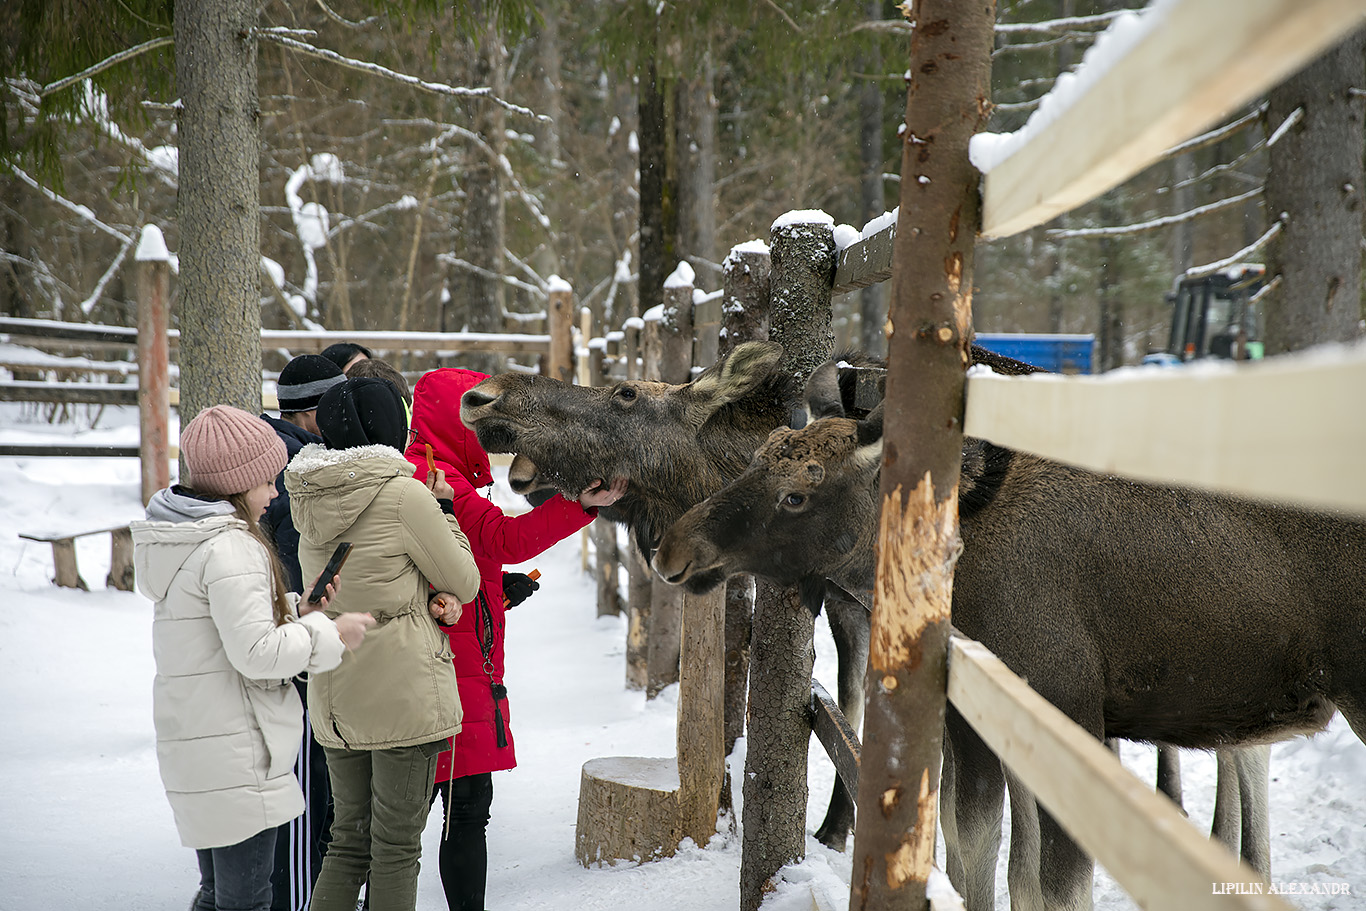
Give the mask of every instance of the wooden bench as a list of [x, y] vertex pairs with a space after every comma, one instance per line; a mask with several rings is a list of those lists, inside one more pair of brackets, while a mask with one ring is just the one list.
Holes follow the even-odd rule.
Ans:
[[52, 544], [55, 571], [55, 582], [58, 586], [90, 590], [79, 574], [75, 546], [75, 539], [91, 535], [108, 533], [111, 537], [111, 567], [105, 585], [124, 591], [133, 591], [134, 574], [133, 563], [133, 547], [130, 529], [127, 524], [73, 533], [63, 532], [45, 534], [39, 533], [20, 533], [20, 538]]

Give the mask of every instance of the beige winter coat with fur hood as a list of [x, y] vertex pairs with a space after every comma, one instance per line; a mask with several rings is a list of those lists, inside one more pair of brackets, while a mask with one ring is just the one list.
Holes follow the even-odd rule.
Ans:
[[303, 708], [291, 679], [298, 674], [333, 669], [343, 660], [343, 645], [333, 622], [318, 612], [277, 627], [273, 616], [268, 555], [225, 501], [205, 502], [167, 489], [155, 494], [148, 506], [149, 521], [131, 523], [137, 586], [154, 603], [152, 641], [157, 672], [152, 691], [159, 768], [182, 844], [195, 849], [230, 846], [300, 815], [305, 809], [304, 797], [292, 770], [303, 733]]
[[305, 580], [317, 576], [339, 541], [351, 541], [354, 546], [341, 572], [341, 586], [327, 613], [353, 611], [370, 612], [378, 623], [339, 669], [312, 677], [308, 692], [310, 715], [317, 740], [324, 746], [349, 749], [382, 749], [430, 743], [460, 731], [461, 710], [449, 641], [428, 613], [428, 583], [464, 602], [474, 599], [481, 581], [466, 538], [453, 517], [445, 515], [427, 487], [412, 477], [414, 467], [395, 449], [380, 444], [333, 451], [315, 443], [301, 449], [284, 472], [294, 523], [300, 534], [299, 559]]

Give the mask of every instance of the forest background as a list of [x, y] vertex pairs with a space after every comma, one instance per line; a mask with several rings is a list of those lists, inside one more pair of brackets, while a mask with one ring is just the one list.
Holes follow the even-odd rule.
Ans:
[[[783, 0], [749, 3], [542, 2], [536, 5], [338, 0], [265, 0], [256, 7], [258, 35], [261, 323], [265, 327], [496, 332], [534, 325], [553, 274], [567, 280], [601, 326], [616, 327], [659, 301], [664, 278], [681, 261], [692, 265], [699, 289], [720, 287], [720, 263], [732, 245], [767, 236], [773, 219], [791, 209], [820, 209], [856, 228], [897, 204], [908, 25], [892, 3]], [[5, 170], [0, 169], [0, 313], [133, 326], [131, 251], [142, 225], [157, 224], [178, 251], [177, 79], [169, 41], [56, 92], [52, 82], [169, 29], [171, 2], [10, 4], [1, 15]], [[973, 309], [978, 332], [1095, 332], [1100, 369], [1131, 363], [1167, 344], [1172, 279], [1192, 265], [1221, 259], [1255, 241], [1268, 224], [1258, 191], [1268, 176], [1267, 139], [1277, 129], [1262, 104], [1237, 113], [1248, 126], [1170, 159], [1053, 223], [978, 248]], [[1140, 0], [1001, 0], [993, 68], [992, 131], [1015, 130], [1114, 16]], [[836, 343], [881, 351], [886, 283], [835, 299]], [[460, 363], [491, 371], [505, 364], [465, 355]], [[486, 94], [433, 90], [433, 86], [487, 88]], [[1171, 218], [1215, 203], [1199, 218]]]

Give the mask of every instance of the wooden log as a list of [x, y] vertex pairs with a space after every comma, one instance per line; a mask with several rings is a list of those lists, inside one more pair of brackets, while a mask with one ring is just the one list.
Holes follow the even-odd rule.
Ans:
[[970, 338], [973, 254], [978, 214], [978, 176], [967, 155], [970, 138], [988, 119], [995, 4], [972, 6], [944, 0], [915, 0], [907, 14], [920, 22], [936, 21], [937, 29], [915, 29], [911, 42], [892, 299], [889, 313], [887, 395], [874, 605], [872, 610], [864, 736], [857, 804], [850, 908], [925, 908], [935, 848], [954, 561], [959, 547], [957, 516], [964, 382]]
[[547, 364], [547, 373], [551, 378], [570, 384], [573, 380], [573, 313], [572, 290], [567, 286], [557, 287], [549, 292], [547, 305], [550, 342]]
[[812, 728], [814, 734], [832, 760], [840, 779], [850, 794], [857, 794], [861, 746], [858, 736], [832, 696], [819, 682], [813, 679], [811, 697]]
[[629, 689], [645, 690], [648, 679], [648, 656], [647, 633], [650, 623], [652, 584], [653, 573], [645, 562], [633, 538], [629, 544], [625, 560], [628, 572], [628, 626], [626, 648], [626, 682]]
[[603, 517], [598, 517], [592, 522], [591, 531], [596, 561], [596, 572], [597, 593], [596, 604], [597, 616], [616, 616], [621, 614], [621, 601], [619, 587], [619, 563], [616, 525]]
[[677, 730], [680, 823], [683, 833], [704, 847], [715, 833], [725, 767], [724, 738], [724, 627], [725, 595], [724, 588], [705, 595], [685, 595], [683, 606], [683, 636]]
[[719, 353], [725, 354], [739, 342], [768, 339], [768, 306], [770, 294], [771, 257], [767, 245], [761, 242], [750, 242], [732, 248], [723, 265], [723, 287], [722, 328]]
[[677, 760], [671, 758], [614, 757], [594, 759], [585, 763], [582, 769], [575, 842], [575, 856], [582, 865], [606, 864], [613, 865], [619, 860], [642, 862], [673, 855], [682, 837], [678, 802], [679, 784]]
[[693, 359], [693, 290], [692, 285], [677, 283], [664, 289], [664, 306], [659, 324], [660, 344], [660, 379], [667, 383], [680, 384], [690, 382]]
[[137, 361], [139, 365], [137, 402], [139, 410], [141, 487], [142, 502], [146, 505], [154, 493], [169, 486], [170, 439], [169, 424], [170, 395], [169, 376], [169, 285], [170, 265], [161, 231], [153, 224], [144, 227], [135, 258], [138, 263]]
[[133, 544], [130, 528], [123, 527], [111, 530], [111, 555], [110, 570], [106, 579], [106, 586], [123, 591], [132, 591], [134, 587]]
[[[810, 737], [808, 706], [813, 655], [814, 621], [794, 589], [781, 590], [760, 581], [755, 600], [754, 629], [762, 632], [751, 643], [749, 732], [745, 766], [740, 911], [756, 911], [779, 868], [804, 857], [807, 786], [807, 754]], [[834, 353], [830, 295], [836, 253], [832, 224], [789, 221], [774, 229], [770, 240], [771, 260], [769, 316], [770, 338], [784, 347], [779, 368], [802, 384], [815, 368]]]
[[670, 585], [652, 573], [651, 609], [646, 632], [647, 674], [646, 691], [647, 699], [653, 699], [665, 688], [679, 681], [684, 593], [680, 587]]

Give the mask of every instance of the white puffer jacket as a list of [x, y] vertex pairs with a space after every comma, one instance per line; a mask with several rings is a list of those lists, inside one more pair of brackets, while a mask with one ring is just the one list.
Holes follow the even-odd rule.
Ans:
[[138, 590], [154, 602], [153, 645], [157, 674], [154, 683], [154, 716], [160, 772], [183, 845], [198, 849], [233, 845], [302, 814], [305, 801], [292, 770], [303, 731], [302, 706], [291, 678], [303, 672], [331, 670], [341, 664], [344, 648], [334, 623], [320, 611], [277, 627], [273, 618], [268, 555], [225, 501], [200, 501], [171, 489], [157, 492], [147, 508], [148, 521], [131, 523]]

